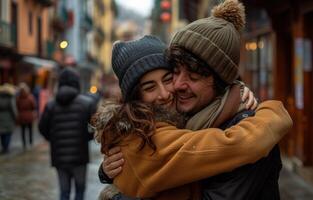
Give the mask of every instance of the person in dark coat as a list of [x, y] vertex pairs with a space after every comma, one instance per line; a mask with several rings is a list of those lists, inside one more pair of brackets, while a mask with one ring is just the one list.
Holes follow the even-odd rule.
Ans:
[[16, 100], [18, 112], [19, 113], [18, 118], [18, 123], [20, 124], [22, 137], [23, 148], [26, 149], [27, 145], [26, 144], [26, 129], [28, 129], [29, 142], [30, 146], [32, 146], [33, 140], [33, 133], [32, 131], [33, 123], [36, 118], [36, 102], [34, 97], [30, 92], [29, 88], [25, 83], [21, 83], [20, 86], [20, 92]]
[[89, 151], [88, 142], [93, 138], [93, 134], [88, 131], [88, 124], [92, 115], [95, 111], [96, 107], [92, 99], [84, 95], [80, 94], [80, 89], [79, 76], [77, 72], [70, 68], [66, 68], [60, 73], [58, 89], [55, 99], [47, 103], [39, 123], [39, 132], [50, 142], [51, 158], [52, 166], [56, 168], [58, 175], [60, 187], [60, 200], [67, 200], [70, 198], [71, 182], [73, 178], [75, 182], [75, 200], [79, 200], [83, 199], [86, 182], [87, 163], [89, 162]]
[[1, 144], [2, 148], [1, 153], [5, 154], [9, 152], [9, 149], [11, 137], [15, 126], [16, 117], [17, 113], [15, 95], [15, 90], [13, 86], [9, 84], [5, 84], [0, 86], [0, 132]]

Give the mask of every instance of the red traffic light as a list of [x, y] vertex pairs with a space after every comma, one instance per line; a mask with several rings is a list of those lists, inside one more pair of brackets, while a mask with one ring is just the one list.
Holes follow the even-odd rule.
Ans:
[[165, 10], [167, 10], [171, 8], [171, 2], [168, 0], [162, 0], [161, 3], [161, 8]]
[[169, 22], [171, 19], [171, 14], [168, 12], [163, 12], [160, 17], [162, 22]]

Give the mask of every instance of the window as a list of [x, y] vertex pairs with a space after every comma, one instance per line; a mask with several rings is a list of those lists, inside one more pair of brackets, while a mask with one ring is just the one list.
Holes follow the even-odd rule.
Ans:
[[245, 45], [246, 63], [246, 68], [249, 75], [249, 81], [251, 89], [256, 92], [257, 96], [262, 100], [270, 99], [273, 98], [273, 81], [272, 72], [273, 58], [272, 56], [273, 52], [272, 39], [271, 34], [263, 34], [265, 35], [260, 35], [254, 38], [247, 41]]
[[32, 12], [29, 12], [28, 15], [28, 23], [29, 21], [28, 25], [29, 35], [32, 35], [33, 30], [32, 32], [33, 28], [33, 17]]

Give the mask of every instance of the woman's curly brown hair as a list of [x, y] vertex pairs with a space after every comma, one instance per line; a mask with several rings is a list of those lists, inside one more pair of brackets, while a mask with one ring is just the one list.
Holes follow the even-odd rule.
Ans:
[[134, 134], [141, 138], [142, 142], [138, 148], [139, 151], [143, 149], [146, 144], [154, 151], [156, 150], [156, 147], [152, 140], [152, 137], [156, 130], [154, 113], [151, 108], [151, 106], [146, 104], [139, 101], [133, 101], [120, 104], [112, 103], [112, 102], [104, 104], [92, 118], [91, 124], [95, 127], [97, 133], [95, 137], [97, 141], [101, 143], [101, 153], [107, 154], [110, 148], [119, 145], [121, 141], [129, 135]]

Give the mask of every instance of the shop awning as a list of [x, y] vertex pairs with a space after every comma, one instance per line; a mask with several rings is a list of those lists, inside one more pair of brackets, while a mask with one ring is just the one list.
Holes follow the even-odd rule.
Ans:
[[32, 64], [39, 68], [42, 67], [50, 68], [54, 68], [58, 67], [58, 63], [52, 60], [45, 59], [31, 56], [24, 56], [22, 60], [22, 61], [27, 63]]

